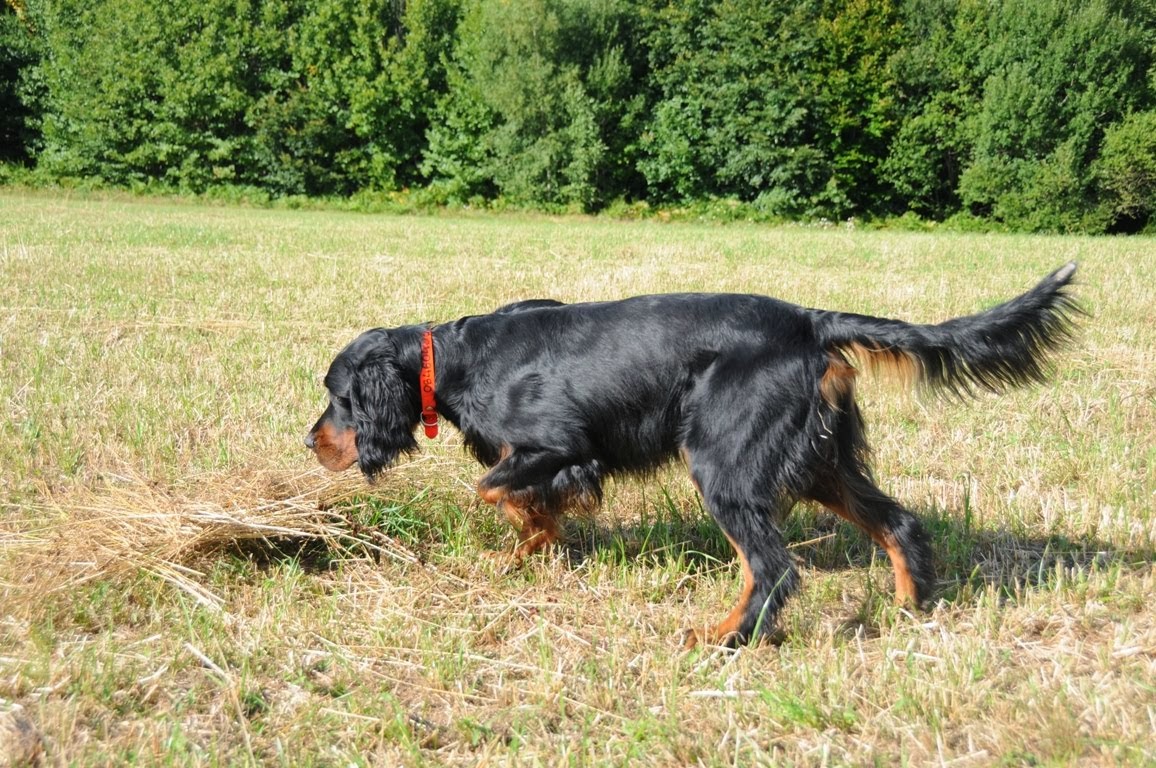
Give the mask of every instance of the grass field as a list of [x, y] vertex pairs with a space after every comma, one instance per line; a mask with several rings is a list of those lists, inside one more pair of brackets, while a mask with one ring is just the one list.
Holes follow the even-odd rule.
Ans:
[[[47, 765], [825, 765], [1156, 764], [1156, 242], [1150, 239], [1080, 239], [479, 216], [402, 217], [226, 208], [130, 199], [0, 195], [0, 620], [0, 748], [0, 762], [40, 750]], [[451, 428], [372, 488], [353, 472], [334, 477], [319, 469], [300, 441], [325, 404], [320, 379], [334, 353], [365, 327], [457, 318], [519, 298], [606, 299], [647, 292], [700, 289], [768, 293], [799, 303], [930, 322], [974, 311], [1018, 293], [1070, 258], [1081, 261], [1078, 295], [1090, 314], [1048, 385], [963, 403], [915, 396], [869, 380], [861, 389], [882, 484], [922, 516], [933, 533], [940, 582], [936, 604], [916, 615], [892, 606], [890, 566], [862, 536], [818, 510], [800, 506], [786, 523], [805, 585], [783, 614], [781, 647], [680, 651], [679, 630], [721, 618], [739, 593], [739, 567], [678, 467], [647, 483], [615, 482], [595, 519], [570, 521], [568, 545], [513, 572], [498, 571], [482, 553], [513, 543], [505, 522], [472, 493], [478, 472]]]

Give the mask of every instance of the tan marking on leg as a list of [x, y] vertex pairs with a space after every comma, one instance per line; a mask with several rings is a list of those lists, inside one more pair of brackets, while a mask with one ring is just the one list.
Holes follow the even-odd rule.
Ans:
[[520, 561], [534, 553], [551, 545], [559, 539], [558, 522], [555, 516], [541, 511], [533, 501], [512, 500], [510, 496], [503, 503], [508, 519], [521, 521], [518, 534], [519, 542], [514, 551], [514, 557]]
[[910, 573], [905, 554], [892, 535], [881, 529], [869, 526], [862, 520], [851, 513], [844, 503], [826, 502], [823, 504], [831, 511], [866, 531], [875, 543], [884, 549], [891, 562], [894, 575], [896, 601], [901, 604], [914, 604], [918, 602], [916, 585]]
[[724, 643], [740, 630], [743, 619], [747, 612], [755, 584], [754, 576], [744, 552], [730, 536], [723, 531], [734, 549], [740, 561], [743, 578], [743, 589], [737, 602], [725, 619], [714, 626], [705, 628], [701, 636], [693, 629], [687, 631], [683, 641], [684, 648], [689, 649], [694, 648], [700, 640], [707, 644], [719, 644]]
[[479, 481], [479, 485], [477, 491], [482, 500], [488, 504], [499, 505], [508, 493], [506, 487], [487, 487], [482, 485], [482, 481]]
[[477, 491], [482, 500], [489, 504], [498, 505], [509, 491], [503, 486], [494, 486], [490, 484], [490, 479], [497, 467], [511, 455], [512, 449], [509, 444], [502, 444], [498, 461], [478, 480]]
[[911, 577], [906, 558], [902, 550], [890, 534], [885, 534], [877, 540], [887, 553], [891, 561], [894, 573], [896, 602], [906, 605], [916, 605], [918, 601], [918, 591], [914, 579]]
[[557, 516], [541, 511], [536, 500], [530, 495], [524, 492], [507, 493], [505, 488], [480, 491], [483, 499], [498, 506], [518, 533], [518, 543], [512, 553], [492, 553], [495, 559], [506, 560], [515, 565], [520, 564], [525, 558], [557, 541], [560, 537]]

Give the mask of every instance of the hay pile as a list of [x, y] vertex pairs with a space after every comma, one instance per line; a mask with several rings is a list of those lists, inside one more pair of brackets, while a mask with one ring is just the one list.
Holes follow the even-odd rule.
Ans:
[[346, 508], [367, 490], [362, 478], [351, 475], [334, 477], [317, 470], [301, 473], [258, 472], [247, 477], [209, 478], [177, 488], [165, 487], [138, 477], [120, 477], [98, 489], [85, 488], [56, 494], [44, 489], [36, 503], [23, 507], [0, 526], [0, 537], [8, 578], [5, 590], [34, 600], [96, 580], [125, 578], [145, 573], [157, 576], [209, 608], [220, 608], [221, 600], [204, 586], [204, 575], [195, 565], [247, 543], [317, 544], [333, 552], [371, 550], [385, 558], [414, 562], [418, 558], [395, 541], [349, 524]]

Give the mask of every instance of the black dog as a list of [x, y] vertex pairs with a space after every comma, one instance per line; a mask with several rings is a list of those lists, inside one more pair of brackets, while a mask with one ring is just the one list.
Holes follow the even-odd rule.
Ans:
[[769, 631], [798, 578], [777, 523], [799, 498], [816, 501], [865, 530], [891, 557], [898, 600], [917, 603], [929, 596], [934, 580], [931, 549], [920, 521], [874, 484], [862, 419], [854, 398], [857, 366], [876, 367], [955, 392], [996, 391], [1045, 378], [1048, 354], [1069, 338], [1077, 305], [1067, 291], [1077, 266], [1071, 262], [1016, 299], [980, 313], [931, 325], [811, 309], [756, 295], [684, 294], [645, 296], [610, 302], [566, 305], [544, 300], [523, 302], [447, 324], [370, 330], [336, 356], [325, 379], [331, 402], [305, 441], [325, 467], [340, 472], [355, 463], [372, 479], [400, 454], [416, 450], [415, 429], [420, 422], [434, 433], [439, 414], [458, 428], [478, 461], [490, 468], [477, 485], [483, 500], [498, 505], [519, 529], [518, 560], [558, 539], [558, 516], [568, 508], [597, 506], [606, 475], [646, 473], [681, 454], [708, 509], [734, 547], [742, 567], [744, 587], [737, 605], [722, 622], [702, 633], [689, 632], [687, 642], [744, 642]]

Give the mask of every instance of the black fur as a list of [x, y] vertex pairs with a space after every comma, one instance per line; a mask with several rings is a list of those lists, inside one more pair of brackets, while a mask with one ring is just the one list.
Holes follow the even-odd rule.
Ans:
[[[521, 301], [489, 314], [433, 326], [438, 413], [460, 430], [470, 451], [489, 469], [478, 490], [524, 524], [522, 552], [529, 552], [554, 537], [553, 518], [574, 505], [592, 506], [601, 499], [602, 479], [611, 474], [644, 474], [682, 455], [710, 512], [736, 547], [747, 583], [738, 606], [706, 639], [737, 643], [771, 630], [777, 612], [796, 585], [797, 574], [777, 525], [797, 499], [815, 499], [863, 528], [892, 555], [899, 594], [919, 602], [929, 596], [934, 583], [931, 549], [919, 520], [874, 485], [861, 415], [854, 401], [854, 363], [896, 367], [926, 384], [965, 394], [978, 388], [995, 391], [1045, 378], [1049, 354], [1067, 340], [1078, 308], [1067, 291], [1076, 267], [1069, 263], [1022, 296], [978, 314], [929, 325], [811, 309], [756, 295], [680, 294], [635, 297], [621, 301], [564, 305], [548, 300]], [[417, 448], [413, 435], [419, 420], [420, 339], [427, 325], [367, 331], [336, 357], [326, 378], [331, 404], [306, 440], [312, 448], [319, 439], [355, 433], [357, 462], [366, 476], [375, 476], [400, 454]], [[348, 451], [344, 460], [322, 459], [332, 469], [354, 459]]]

